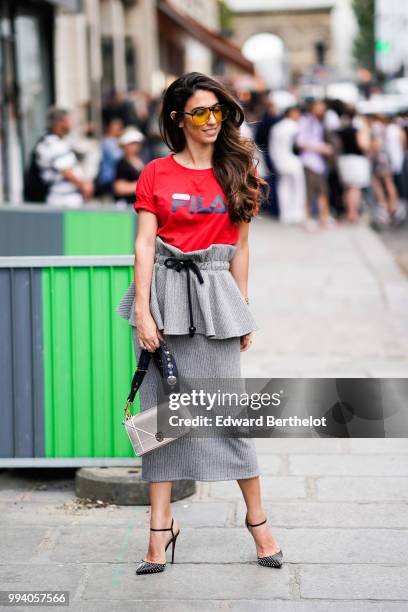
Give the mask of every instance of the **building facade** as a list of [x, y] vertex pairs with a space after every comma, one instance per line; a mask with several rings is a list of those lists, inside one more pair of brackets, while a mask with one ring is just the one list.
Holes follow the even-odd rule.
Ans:
[[55, 7], [48, 3], [38, 3], [16, 0], [12, 2], [0, 0], [0, 77], [1, 81], [0, 92], [0, 158], [1, 163], [0, 198], [6, 197], [12, 200], [18, 200], [21, 194], [22, 182], [21, 170], [30, 150], [43, 127], [45, 113], [55, 94], [53, 75], [53, 23]]
[[22, 200], [23, 172], [34, 144], [44, 129], [46, 110], [52, 103], [67, 108], [72, 112], [76, 129], [80, 130], [85, 123], [92, 122], [97, 136], [102, 134], [102, 104], [112, 93], [123, 94], [138, 89], [150, 96], [158, 96], [169, 82], [183, 72], [195, 70], [211, 74], [253, 74], [254, 67], [251, 61], [244, 57], [239, 48], [219, 33], [219, 0], [13, 0], [0, 0], [0, 28], [1, 126], [1, 183], [0, 200], [16, 204]]
[[[246, 45], [250, 50], [248, 55], [259, 61], [259, 66], [266, 80], [272, 86], [286, 86], [291, 83], [297, 83], [312, 76], [314, 71], [321, 70], [322, 66], [328, 67], [335, 78], [349, 78], [352, 73], [352, 44], [356, 29], [355, 21], [350, 0], [226, 0], [233, 13], [232, 23], [234, 42], [245, 50]], [[266, 53], [264, 63], [255, 50], [251, 53], [256, 44], [255, 36], [268, 34], [271, 38], [269, 44], [265, 37], [262, 44]], [[282, 83], [274, 82], [267, 67], [270, 73], [274, 70], [282, 73]], [[276, 63], [272, 62], [275, 55]]]

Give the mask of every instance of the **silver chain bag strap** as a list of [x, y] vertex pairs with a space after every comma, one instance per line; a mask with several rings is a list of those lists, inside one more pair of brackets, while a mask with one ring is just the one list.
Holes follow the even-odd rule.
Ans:
[[[134, 400], [137, 391], [141, 385], [152, 357], [160, 373], [163, 391], [165, 395], [179, 392], [179, 375], [175, 359], [166, 342], [160, 339], [160, 347], [154, 352], [142, 349], [132, 381], [131, 390], [127, 399], [124, 411], [125, 418], [122, 422], [128, 434], [131, 443], [136, 454], [140, 456], [163, 446], [186, 434], [191, 430], [191, 426], [179, 425], [171, 427], [171, 437], [158, 430], [158, 406], [154, 406], [135, 415], [130, 412], [130, 407]], [[177, 409], [177, 417], [187, 418], [191, 416], [186, 406]]]

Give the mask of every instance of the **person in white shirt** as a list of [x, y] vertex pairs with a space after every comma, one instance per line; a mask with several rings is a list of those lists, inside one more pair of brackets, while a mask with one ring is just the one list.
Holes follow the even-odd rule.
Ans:
[[406, 134], [395, 118], [388, 118], [385, 130], [385, 148], [390, 164], [394, 179], [399, 195], [401, 196], [402, 189], [401, 188], [402, 174], [405, 155], [406, 139]]
[[93, 196], [93, 183], [84, 180], [83, 174], [76, 157], [65, 137], [70, 131], [72, 127], [72, 120], [68, 110], [52, 107], [47, 112], [47, 132], [37, 145], [37, 158], [42, 178], [49, 186], [46, 202], [47, 205], [78, 207]]
[[296, 105], [287, 109], [282, 120], [276, 123], [270, 131], [268, 148], [270, 156], [279, 174], [278, 183], [278, 193], [280, 213], [280, 220], [285, 223], [300, 223], [306, 220], [306, 187], [303, 164], [299, 156], [294, 153], [294, 146], [298, 129], [298, 122], [301, 115], [300, 110]]

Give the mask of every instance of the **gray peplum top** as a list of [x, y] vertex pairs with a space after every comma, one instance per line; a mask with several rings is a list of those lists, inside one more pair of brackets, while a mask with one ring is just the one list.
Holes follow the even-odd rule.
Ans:
[[[164, 242], [160, 237], [156, 235], [156, 249], [150, 296], [150, 310], [158, 328], [163, 334], [178, 335], [201, 333], [212, 339], [223, 339], [245, 335], [259, 329], [230, 271], [230, 262], [237, 249], [236, 245], [224, 244], [214, 244], [205, 249], [184, 252], [174, 246]], [[116, 312], [135, 327], [134, 303], [135, 299], [135, 285], [133, 280], [117, 306]]]

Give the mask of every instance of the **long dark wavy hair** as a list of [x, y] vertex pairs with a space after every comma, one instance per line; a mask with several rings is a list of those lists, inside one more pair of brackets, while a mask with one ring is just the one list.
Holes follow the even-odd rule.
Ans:
[[[184, 131], [178, 127], [178, 123], [181, 118], [187, 101], [197, 90], [205, 90], [213, 92], [217, 98], [219, 103], [228, 107], [229, 113], [227, 118], [221, 125], [221, 129], [214, 144], [213, 160], [213, 168], [215, 176], [222, 188], [227, 198], [230, 219], [234, 222], [243, 221], [249, 222], [258, 211], [261, 203], [267, 196], [268, 184], [256, 174], [257, 161], [254, 155], [256, 147], [252, 140], [241, 136], [239, 129], [244, 120], [244, 109], [223, 84], [204, 74], [196, 72], [190, 72], [176, 79], [164, 92], [162, 102], [162, 107], [159, 119], [160, 132], [164, 142], [173, 153], [181, 152], [186, 146]], [[173, 121], [170, 114], [173, 110], [178, 112]]]

